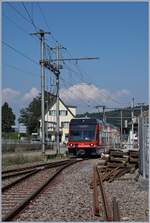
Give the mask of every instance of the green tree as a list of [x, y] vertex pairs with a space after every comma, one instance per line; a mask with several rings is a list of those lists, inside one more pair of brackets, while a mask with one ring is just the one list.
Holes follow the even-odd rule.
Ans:
[[11, 126], [15, 124], [15, 114], [13, 112], [11, 106], [10, 108], [7, 102], [5, 102], [2, 107], [2, 132], [10, 132], [12, 131], [12, 127]]
[[[18, 118], [19, 123], [23, 123], [27, 128], [29, 134], [31, 134], [33, 132], [37, 132], [40, 126], [39, 120], [41, 117], [41, 95], [38, 96], [32, 100], [32, 101], [29, 105], [29, 106], [20, 110], [20, 115], [19, 120]], [[51, 93], [45, 92], [45, 109], [47, 109], [47, 105], [46, 101], [48, 101], [49, 107], [52, 105], [55, 99], [55, 96], [50, 94]]]

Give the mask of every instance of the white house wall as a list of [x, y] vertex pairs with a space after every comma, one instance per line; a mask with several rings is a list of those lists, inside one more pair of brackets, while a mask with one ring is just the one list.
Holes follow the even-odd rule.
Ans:
[[[65, 135], [69, 133], [69, 125], [68, 128], [62, 128], [62, 122], [70, 122], [71, 119], [74, 118], [75, 114], [76, 116], [76, 108], [74, 107], [68, 107], [68, 110], [60, 100], [59, 102], [59, 108], [60, 112], [62, 110], [67, 111], [67, 115], [65, 116], [60, 115], [59, 117], [60, 127], [60, 131], [62, 132], [62, 136], [61, 140], [62, 144], [64, 142], [66, 143], [67, 141], [65, 139]], [[47, 113], [46, 112], [45, 118], [45, 122], [52, 123], [50, 122], [55, 122], [56, 124], [56, 115], [49, 115], [49, 111], [55, 110], [56, 112], [56, 105], [55, 103]], [[53, 135], [52, 140], [55, 140], [55, 138]], [[72, 111], [73, 115], [71, 113]], [[41, 124], [41, 119], [40, 122]]]

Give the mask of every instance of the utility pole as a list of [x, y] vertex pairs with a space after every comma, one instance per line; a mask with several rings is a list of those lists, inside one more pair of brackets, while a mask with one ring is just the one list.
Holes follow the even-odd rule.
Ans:
[[[54, 73], [56, 77], [56, 89], [57, 87], [56, 94], [56, 148], [57, 154], [60, 154], [60, 147], [59, 130], [60, 123], [59, 116], [59, 87], [60, 71], [58, 70], [62, 69], [62, 65], [60, 64], [61, 60], [62, 62], [65, 61], [75, 61], [77, 62], [79, 60], [89, 60], [98, 59], [98, 57], [88, 57], [72, 58], [64, 58], [66, 59], [60, 58], [60, 50], [63, 49], [67, 49], [65, 48], [58, 43], [56, 47], [55, 48], [51, 48], [51, 49], [55, 49], [56, 51], [56, 59], [51, 59], [51, 61], [47, 61], [47, 68], [48, 68], [53, 65], [50, 63], [54, 62], [58, 63], [56, 64], [56, 68], [57, 72], [54, 72]], [[53, 66], [55, 67], [54, 63]]]
[[122, 149], [122, 136], [123, 130], [123, 126], [122, 123], [123, 125], [122, 118], [123, 114], [122, 116], [123, 111], [121, 110], [120, 111], [121, 124], [121, 128], [120, 141], [120, 145]]
[[[59, 72], [56, 76], [56, 89], [57, 87], [56, 94], [56, 142], [57, 154], [60, 154], [60, 146], [59, 131], [60, 122], [59, 117], [59, 77], [60, 73]], [[59, 70], [59, 65], [60, 53], [60, 49], [62, 49], [60, 45], [58, 44], [56, 48], [56, 52], [57, 64], [57, 70]]]
[[[59, 83], [60, 69], [62, 69], [62, 65], [60, 65], [60, 61], [75, 61], [77, 62], [79, 60], [87, 60], [100, 59], [97, 57], [89, 57], [71, 58], [72, 59], [67, 58], [63, 59], [64, 58], [60, 58], [60, 49], [66, 49], [57, 43], [57, 46], [54, 48], [50, 47], [50, 50], [56, 50], [56, 59], [51, 59], [49, 60], [44, 58], [44, 48], [45, 44], [44, 39], [45, 34], [52, 34], [49, 32], [44, 32], [43, 30], [39, 30], [39, 32], [33, 33], [30, 35], [38, 35], [40, 36], [41, 54], [40, 64], [41, 66], [41, 110], [42, 116], [41, 120], [42, 128], [42, 153], [45, 154], [45, 106], [44, 108], [45, 102], [44, 96], [45, 90], [45, 75], [44, 68], [46, 68], [53, 72], [56, 77], [56, 84], [57, 88], [56, 95], [56, 123], [57, 121], [56, 130], [56, 138], [57, 154], [60, 153], [59, 134]], [[57, 64], [56, 64], [53, 62], [57, 62]]]
[[106, 122], [106, 117], [105, 112], [106, 106], [102, 105], [99, 105], [95, 107], [98, 109], [99, 112], [99, 108], [102, 107], [103, 111], [103, 122]]
[[132, 122], [132, 150], [134, 147], [134, 139], [133, 141], [134, 133], [134, 96], [132, 99], [132, 108], [131, 112]]
[[45, 46], [44, 38], [45, 34], [50, 34], [50, 32], [44, 32], [43, 30], [39, 30], [39, 32], [33, 33], [31, 34], [34, 35], [39, 35], [40, 37], [40, 48], [41, 54], [40, 52], [41, 58], [40, 57], [41, 73], [41, 116], [42, 132], [42, 154], [45, 155], [45, 99], [44, 95], [45, 91], [45, 76], [44, 61], [45, 57], [44, 59], [44, 44]]

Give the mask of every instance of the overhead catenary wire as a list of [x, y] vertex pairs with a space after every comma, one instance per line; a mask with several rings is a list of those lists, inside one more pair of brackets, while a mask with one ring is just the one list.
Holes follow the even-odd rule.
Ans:
[[35, 25], [35, 24], [32, 17], [31, 16], [29, 12], [24, 3], [23, 1], [22, 4], [31, 22], [31, 23], [33, 26], [36, 32], [40, 29]]
[[5, 14], [4, 15], [5, 19], [6, 18], [12, 23], [20, 30], [27, 35], [29, 35], [27, 31], [21, 26], [17, 24], [14, 20], [11, 20], [13, 19]]
[[24, 54], [24, 53], [17, 49], [13, 47], [9, 44], [4, 41], [2, 41], [2, 45], [3, 44], [17, 53], [27, 59], [31, 62], [37, 65], [39, 65], [39, 63], [35, 61], [35, 60], [28, 56]]
[[[17, 13], [25, 20], [29, 23], [37, 30], [37, 27], [33, 19], [33, 16], [31, 16], [27, 8], [23, 2], [22, 4], [25, 10], [27, 15], [28, 15], [29, 20], [23, 15], [19, 11], [13, 4], [8, 3], [16, 12]], [[85, 72], [83, 73], [80, 68], [78, 64], [73, 63], [74, 67], [75, 66], [78, 71], [76, 73], [75, 71], [76, 75], [79, 71], [79, 73], [81, 77], [81, 81], [85, 81], [83, 82], [87, 83], [84, 78], [84, 74]], [[45, 16], [39, 3], [37, 3], [38, 6], [44, 21], [44, 22], [49, 29], [49, 25]], [[106, 95], [102, 93], [101, 94], [101, 95], [110, 100], [116, 103], [121, 105], [120, 102], [119, 102], [110, 96]], [[55, 42], [58, 42], [52, 33], [51, 32], [51, 36]], [[70, 57], [71, 59], [72, 57], [72, 56], [68, 49], [67, 51], [69, 55]], [[29, 59], [29, 58], [28, 56], [24, 55], [25, 57]], [[13, 48], [17, 53], [18, 51], [17, 49], [17, 51]], [[30, 58], [31, 61], [32, 60], [33, 62], [33, 59]], [[96, 102], [95, 98], [93, 101], [95, 101]], [[70, 68], [69, 68], [67, 69], [72, 69]], [[74, 72], [73, 69], [72, 72]], [[23, 52], [22, 55], [23, 57]], [[37, 61], [36, 63], [38, 64]], [[12, 50], [12, 47], [11, 48]]]
[[4, 13], [4, 17], [8, 19], [9, 21], [15, 25], [17, 29], [18, 29], [28, 36], [29, 38], [29, 36], [33, 38], [38, 41], [37, 37], [38, 39], [38, 37], [31, 35], [29, 34], [31, 33], [27, 33], [29, 32], [16, 23], [16, 21], [12, 20], [13, 19], [9, 17], [5, 14]]
[[[74, 92], [70, 89], [69, 89], [72, 94], [77, 97], [81, 100], [84, 101], [82, 102], [88, 106], [90, 105], [83, 99], [84, 98], [79, 97], [79, 95]], [[64, 83], [65, 87], [68, 88], [67, 84], [66, 83], [68, 82], [70, 86], [70, 82], [65, 80], [61, 77], [60, 78]], [[82, 93], [80, 90], [78, 91], [81, 93]], [[64, 93], [64, 92], [63, 91], [63, 93]], [[65, 92], [65, 94], [66, 94], [66, 93]]]
[[[45, 14], [43, 12], [42, 7], [41, 7], [39, 2], [35, 4], [39, 5], [38, 6], [40, 12], [43, 18], [43, 20], [45, 24], [48, 29], [48, 30], [52, 30], [51, 29], [47, 21]], [[51, 37], [55, 43], [58, 43], [59, 42], [54, 36], [52, 32], [51, 33], [50, 39]]]
[[[112, 100], [111, 101], [116, 99], [112, 99], [112, 97], [101, 92], [98, 92], [98, 94], [102, 96], [108, 100]], [[75, 73], [75, 74], [79, 72], [75, 71], [69, 67], [69, 66], [65, 64], [66, 68], [66, 69], [70, 70], [70, 71]], [[85, 84], [90, 85], [92, 84], [88, 82], [87, 83], [84, 79], [83, 80], [81, 76], [81, 82], [82, 80]], [[91, 100], [92, 100], [97, 104], [100, 102], [98, 101], [93, 98], [94, 99], [89, 98]], [[88, 95], [86, 96], [88, 97]]]
[[26, 74], [32, 75], [33, 78], [33, 75], [38, 75], [34, 73], [29, 71], [23, 70], [20, 68], [10, 64], [5, 63], [5, 66], [13, 69]]
[[[25, 5], [23, 4], [25, 3], [22, 3], [25, 10], [31, 22], [29, 23], [33, 25], [36, 30], [37, 30], [37, 27], [34, 22], [33, 19], [27, 9]], [[49, 28], [49, 26], [46, 19], [45, 15], [44, 15], [41, 7], [39, 3], [37, 3], [38, 6], [44, 21], [47, 27]], [[84, 80], [84, 76], [80, 69], [78, 65], [76, 64], [75, 66], [77, 67], [78, 71], [81, 76], [82, 81]], [[108, 98], [108, 97], [116, 103], [117, 103], [119, 102], [112, 98], [113, 97], [103, 95], [103, 96]], [[54, 40], [56, 42], [58, 42], [53, 35], [52, 33], [51, 36]], [[72, 56], [70, 52], [68, 51], [69, 54], [72, 59]], [[18, 9], [17, 11], [16, 8], [14, 8], [17, 13], [18, 13]], [[25, 18], [24, 15], [23, 18]], [[28, 20], [27, 20], [28, 22], [30, 21]], [[20, 15], [20, 12], [19, 13]]]
[[16, 7], [11, 3], [13, 2], [6, 2], [19, 16], [20, 14], [20, 18], [21, 17], [27, 22], [30, 24], [32, 24], [30, 20], [28, 20]]
[[[106, 96], [105, 94], [102, 94], [103, 96], [108, 98], [114, 102], [120, 105], [121, 105], [121, 103], [115, 99], [110, 96]], [[82, 79], [84, 79], [84, 73], [86, 72], [83, 73], [80, 68], [78, 64], [74, 64], [74, 67], [75, 65], [82, 76]], [[71, 57], [69, 58], [73, 58], [73, 57], [69, 50], [67, 48], [68, 55]], [[87, 75], [86, 74], [86, 76], [87, 76]], [[86, 81], [85, 80], [85, 82], [86, 82]]]

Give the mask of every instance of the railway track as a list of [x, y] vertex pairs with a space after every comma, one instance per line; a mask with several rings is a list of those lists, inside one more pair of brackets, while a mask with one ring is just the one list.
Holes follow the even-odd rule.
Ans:
[[3, 171], [2, 174], [2, 191], [4, 187], [5, 190], [5, 187], [10, 187], [7, 185], [11, 185], [12, 182], [14, 185], [16, 181], [16, 183], [18, 182], [33, 174], [39, 170], [41, 170], [43, 168], [50, 168], [64, 164], [69, 161], [67, 160], [61, 160], [63, 161], [58, 161], [44, 164], [29, 166], [22, 168], [18, 169], [14, 169], [6, 171]]
[[26, 173], [25, 175], [9, 184], [5, 185], [2, 189], [2, 220], [5, 221], [12, 221], [19, 212], [21, 212], [30, 202], [32, 200], [54, 179], [63, 169], [77, 162], [81, 161], [81, 159], [75, 160], [77, 159], [73, 160], [65, 160], [67, 161], [53, 163], [38, 167], [34, 167], [31, 172]]
[[2, 171], [2, 178], [3, 176], [5, 179], [5, 175], [7, 179], [7, 175], [9, 178], [9, 174], [11, 176], [12, 174], [12, 176], [18, 173], [22, 173], [21, 172], [33, 170], [34, 168], [38, 168], [51, 164], [62, 163], [68, 160], [68, 159], [64, 160], [61, 160], [60, 162], [60, 160], [48, 163], [45, 163], [33, 165], [28, 166], [19, 168], [15, 168], [8, 170], [6, 170]]
[[[112, 205], [108, 204], [108, 199], [105, 192], [103, 184], [104, 181], [108, 181], [110, 184], [113, 180], [117, 179], [117, 180], [122, 176], [127, 173], [133, 173], [137, 167], [138, 165], [138, 152], [136, 151], [129, 151], [129, 154], [121, 152], [123, 151], [117, 150], [111, 150], [110, 153], [109, 157], [105, 163], [105, 165], [98, 165], [94, 166], [93, 171], [93, 180], [90, 186], [91, 189], [93, 189], [93, 200], [94, 214], [97, 216], [103, 215], [105, 221], [120, 221], [120, 217], [119, 208], [118, 202], [115, 197], [112, 200]], [[100, 188], [100, 195], [102, 203], [102, 207], [100, 207], [99, 196], [97, 188], [98, 185]], [[109, 207], [112, 206], [112, 209]]]

